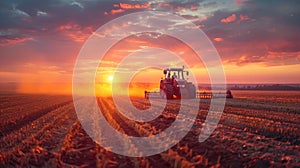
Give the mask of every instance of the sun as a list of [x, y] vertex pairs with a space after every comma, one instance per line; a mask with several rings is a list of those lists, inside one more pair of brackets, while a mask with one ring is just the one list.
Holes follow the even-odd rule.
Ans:
[[113, 81], [114, 77], [112, 76], [108, 76], [108, 81], [111, 82]]

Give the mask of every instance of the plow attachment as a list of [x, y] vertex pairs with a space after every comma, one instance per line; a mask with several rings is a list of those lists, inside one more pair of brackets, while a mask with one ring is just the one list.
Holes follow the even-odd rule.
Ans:
[[144, 95], [145, 99], [154, 98], [158, 98], [156, 99], [162, 98], [160, 94], [160, 92], [156, 91], [151, 91], [153, 92], [148, 91], [144, 91]]
[[[227, 99], [228, 98], [233, 98], [233, 96], [230, 90], [226, 90], [228, 91], [224, 93], [221, 93], [221, 92], [213, 94], [212, 92], [208, 92], [202, 91], [204, 92], [197, 91], [196, 94], [196, 98], [199, 99], [211, 99], [213, 96], [214, 94], [214, 97], [219, 98], [217, 97], [221, 97], [225, 95]], [[144, 91], [144, 95], [145, 99], [154, 98], [158, 98], [156, 99], [163, 98], [163, 95], [158, 91]]]

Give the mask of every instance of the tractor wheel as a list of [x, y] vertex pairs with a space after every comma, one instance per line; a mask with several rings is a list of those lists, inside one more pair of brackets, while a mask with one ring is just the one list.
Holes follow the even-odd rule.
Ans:
[[195, 99], [196, 97], [196, 89], [194, 85], [192, 83], [191, 86], [190, 84], [188, 88], [189, 94], [189, 98], [191, 99]]
[[166, 98], [166, 94], [163, 89], [160, 89], [160, 96], [163, 100], [164, 99]]
[[184, 88], [180, 88], [180, 97], [178, 98], [182, 99], [180, 98], [185, 99], [189, 98], [189, 93], [188, 89]]
[[174, 95], [173, 91], [174, 92], [173, 90], [173, 86], [171, 85], [166, 85], [166, 95], [167, 99], [173, 99], [173, 93]]

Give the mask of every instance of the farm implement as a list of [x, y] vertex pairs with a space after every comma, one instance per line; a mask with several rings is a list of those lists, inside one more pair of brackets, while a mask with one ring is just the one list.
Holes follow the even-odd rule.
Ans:
[[176, 99], [193, 99], [197, 98], [206, 99], [210, 99], [213, 97], [221, 97], [222, 95], [226, 94], [226, 98], [233, 98], [233, 96], [230, 90], [227, 90], [226, 93], [223, 92], [213, 93], [209, 91], [207, 93], [206, 91], [200, 92], [196, 90], [196, 86], [191, 82], [188, 81], [189, 72], [182, 67], [183, 68], [167, 68], [163, 70], [164, 78], [162, 78], [160, 82], [160, 86], [159, 90], [153, 91], [145, 91], [143, 96], [147, 99], [152, 98]]

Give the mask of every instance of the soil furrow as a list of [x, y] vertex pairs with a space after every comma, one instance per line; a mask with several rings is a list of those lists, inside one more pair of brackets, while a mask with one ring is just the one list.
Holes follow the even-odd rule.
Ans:
[[12, 132], [21, 128], [27, 124], [29, 124], [35, 120], [36, 120], [44, 115], [57, 108], [67, 105], [67, 104], [73, 102], [71, 101], [67, 101], [44, 109], [39, 111], [37, 111], [28, 116], [24, 117], [21, 121], [19, 121], [16, 123], [10, 123], [5, 126], [5, 127], [0, 128], [0, 139], [3, 136], [10, 134]]

